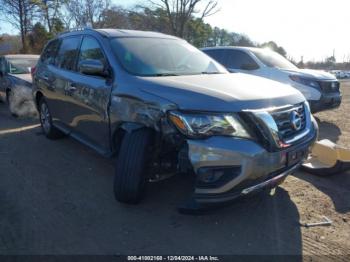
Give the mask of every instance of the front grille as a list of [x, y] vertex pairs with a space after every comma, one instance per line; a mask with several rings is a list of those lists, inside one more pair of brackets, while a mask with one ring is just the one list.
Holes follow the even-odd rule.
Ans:
[[[271, 114], [275, 121], [277, 125], [280, 138], [284, 139], [282, 140], [287, 140], [302, 132], [305, 129], [306, 125], [306, 120], [305, 109], [304, 104], [300, 104], [296, 106], [294, 106], [291, 108], [272, 112]], [[293, 125], [292, 116], [293, 112], [296, 112], [300, 118], [301, 122], [297, 129], [294, 124], [294, 127]]]
[[319, 86], [320, 84], [321, 90], [325, 93], [330, 93], [339, 92], [340, 87], [340, 83], [337, 81], [319, 81]]

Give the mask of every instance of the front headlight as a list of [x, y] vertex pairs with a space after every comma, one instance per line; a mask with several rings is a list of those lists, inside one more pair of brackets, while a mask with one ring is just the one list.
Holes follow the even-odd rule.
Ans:
[[290, 75], [289, 78], [294, 81], [301, 84], [312, 87], [317, 88], [319, 89], [320, 87], [319, 83], [315, 80], [307, 78], [302, 77], [298, 75]]
[[252, 138], [248, 131], [243, 125], [238, 116], [233, 114], [198, 114], [174, 112], [170, 112], [169, 117], [170, 121], [178, 128], [180, 132], [187, 136], [191, 138], [200, 138], [218, 135], [221, 136], [232, 136], [244, 138]]

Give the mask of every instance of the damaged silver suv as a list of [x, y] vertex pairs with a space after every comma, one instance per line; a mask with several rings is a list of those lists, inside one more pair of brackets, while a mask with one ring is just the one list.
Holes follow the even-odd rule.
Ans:
[[117, 200], [128, 203], [136, 203], [142, 200], [148, 181], [161, 179], [171, 173], [186, 173], [195, 175], [194, 191], [190, 202], [194, 208], [226, 202], [261, 189], [275, 187], [289, 174], [296, 170], [307, 155], [309, 148], [317, 137], [317, 125], [310, 112], [309, 105], [299, 91], [285, 85], [258, 77], [241, 74], [230, 74], [218, 63], [185, 41], [175, 37], [158, 33], [109, 29], [97, 30], [86, 29], [62, 34], [48, 43], [40, 58], [34, 77], [33, 93], [40, 115], [42, 130], [52, 140], [67, 134], [107, 156], [116, 156], [114, 191]]

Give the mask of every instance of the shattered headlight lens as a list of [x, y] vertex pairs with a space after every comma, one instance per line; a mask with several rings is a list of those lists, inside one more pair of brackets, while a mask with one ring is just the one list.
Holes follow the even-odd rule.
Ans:
[[197, 114], [177, 112], [170, 112], [169, 117], [170, 121], [175, 125], [180, 132], [187, 136], [191, 138], [200, 138], [218, 135], [219, 136], [231, 136], [245, 138], [251, 138], [251, 136], [238, 116], [233, 114]]

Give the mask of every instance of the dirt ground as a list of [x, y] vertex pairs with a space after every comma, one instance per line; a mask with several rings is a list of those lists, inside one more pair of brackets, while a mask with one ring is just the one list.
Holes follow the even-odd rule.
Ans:
[[[295, 176], [290, 176], [281, 187], [287, 191], [291, 197], [292, 201], [296, 204], [301, 221], [305, 222], [321, 221], [324, 214], [334, 222], [331, 227], [301, 228], [302, 238], [303, 254], [330, 254], [339, 255], [350, 254], [350, 172], [326, 178], [316, 177], [299, 171]], [[342, 81], [341, 88], [343, 96], [343, 100], [341, 105], [338, 109], [319, 113], [315, 115], [319, 124], [320, 132], [319, 139], [328, 139], [340, 145], [350, 148], [350, 81]]]
[[[0, 105], [0, 254], [110, 254], [147, 254], [151, 255], [200, 254], [214, 255], [231, 254], [274, 255], [299, 255], [292, 260], [303, 260], [300, 255], [307, 255], [304, 260], [328, 260], [350, 261], [350, 172], [331, 177], [322, 178], [300, 172], [288, 177], [285, 183], [277, 189], [274, 195], [260, 194], [252, 198], [241, 200], [224, 209], [220, 209], [203, 216], [188, 216], [179, 214], [175, 208], [190, 194], [191, 190], [187, 180], [180, 176], [150, 186], [146, 200], [138, 206], [127, 206], [115, 202], [112, 191], [113, 173], [113, 160], [104, 158], [70, 138], [50, 142], [43, 136], [36, 119], [16, 119], [11, 116], [4, 104]], [[339, 109], [318, 114], [320, 125], [320, 137], [329, 139], [342, 145], [350, 147], [350, 82], [343, 82], [341, 86], [343, 94], [343, 103]], [[298, 222], [317, 222], [325, 215], [334, 222], [330, 227], [303, 228]]]

